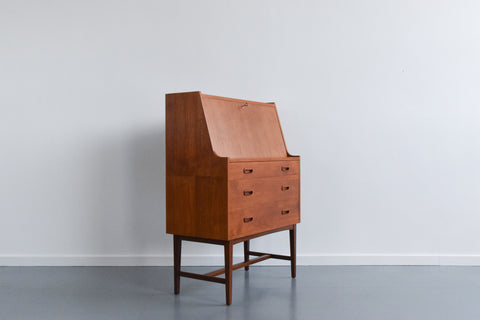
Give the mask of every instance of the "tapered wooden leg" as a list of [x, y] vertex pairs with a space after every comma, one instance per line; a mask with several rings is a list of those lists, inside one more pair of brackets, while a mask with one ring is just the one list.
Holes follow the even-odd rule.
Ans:
[[293, 229], [289, 230], [290, 243], [290, 248], [291, 266], [291, 277], [294, 278], [296, 277], [296, 225], [293, 225]]
[[232, 278], [233, 250], [233, 246], [231, 242], [227, 242], [224, 246], [225, 269], [225, 280], [226, 303], [227, 305], [231, 305], [232, 301]]
[[181, 258], [181, 238], [178, 236], [174, 235], [174, 292], [175, 294], [179, 294], [180, 288], [180, 278]]
[[[249, 260], [249, 256], [250, 242], [251, 241], [248, 240], [244, 241], [244, 262], [250, 261]], [[249, 266], [245, 266], [245, 270], [247, 271], [249, 270]]]

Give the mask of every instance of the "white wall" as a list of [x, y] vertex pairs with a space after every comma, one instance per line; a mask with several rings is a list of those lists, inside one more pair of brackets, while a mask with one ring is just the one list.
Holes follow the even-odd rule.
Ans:
[[[171, 264], [171, 236], [165, 234], [164, 183], [164, 93], [200, 90], [205, 93], [263, 101], [276, 101], [290, 153], [302, 155], [302, 222], [298, 228], [299, 263], [352, 264], [480, 264], [480, 26], [478, 1], [407, 1], [339, 0], [319, 1], [149, 1], [145, 0], [39, 1], [0, 1], [0, 265], [31, 264]], [[184, 250], [186, 264], [221, 263], [221, 248], [188, 243]], [[254, 249], [287, 252], [287, 233], [253, 241]]]

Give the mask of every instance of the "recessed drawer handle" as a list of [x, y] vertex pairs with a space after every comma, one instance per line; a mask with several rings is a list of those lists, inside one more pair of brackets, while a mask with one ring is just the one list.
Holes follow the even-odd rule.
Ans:
[[290, 210], [282, 210], [281, 213], [283, 215], [289, 214], [290, 212]]
[[250, 218], [245, 218], [243, 219], [244, 223], [247, 223], [252, 221], [253, 219], [253, 217], [248, 217]]
[[288, 166], [282, 166], [281, 169], [283, 172], [288, 172], [290, 169], [290, 167]]
[[247, 190], [243, 191], [244, 196], [249, 196], [253, 194], [253, 190]]
[[282, 191], [286, 191], [290, 189], [290, 187], [288, 186], [282, 186], [281, 189]]
[[253, 169], [251, 168], [244, 168], [243, 171], [244, 174], [249, 174], [253, 173]]

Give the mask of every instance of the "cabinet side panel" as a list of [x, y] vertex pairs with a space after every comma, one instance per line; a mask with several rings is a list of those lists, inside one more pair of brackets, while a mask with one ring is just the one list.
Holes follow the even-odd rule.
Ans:
[[172, 94], [166, 96], [166, 134], [166, 171], [167, 175], [179, 175], [183, 176], [187, 175], [191, 176], [195, 175], [195, 161], [197, 156], [196, 143], [198, 139], [196, 138], [197, 132], [196, 124], [197, 122], [195, 108], [196, 100], [193, 94]]
[[227, 235], [228, 217], [227, 210], [228, 206], [227, 199], [228, 199], [227, 192], [227, 179], [215, 177], [206, 177], [196, 176], [195, 193], [196, 212], [195, 227], [195, 234], [199, 237], [219, 239], [226, 239]]
[[212, 151], [210, 140], [201, 104], [200, 93], [194, 92], [192, 93], [170, 94], [166, 97], [166, 205], [167, 233], [197, 237], [217, 239], [226, 239], [227, 233], [227, 159], [217, 157]]
[[195, 209], [195, 176], [177, 176], [169, 175], [166, 180], [166, 228], [167, 233], [176, 234], [180, 234], [191, 233], [195, 228], [195, 218], [196, 214]]

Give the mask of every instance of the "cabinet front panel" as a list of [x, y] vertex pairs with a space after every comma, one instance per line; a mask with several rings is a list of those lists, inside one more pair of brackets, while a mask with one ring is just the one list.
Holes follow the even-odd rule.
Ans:
[[296, 176], [300, 174], [300, 165], [299, 161], [291, 160], [287, 160], [283, 161], [267, 161], [245, 162], [233, 162], [229, 163], [229, 180], [251, 179], [271, 177], [283, 177]]
[[260, 103], [214, 97], [202, 95], [203, 107], [213, 150], [218, 155], [222, 157], [241, 158], [264, 157], [286, 157], [287, 153], [278, 118], [275, 105], [273, 104]]
[[233, 209], [241, 207], [252, 207], [267, 203], [299, 198], [300, 181], [298, 176], [287, 176], [285, 177], [280, 177], [253, 179], [231, 180], [229, 182], [229, 208]]
[[284, 200], [256, 206], [248, 207], [242, 207], [231, 209], [229, 213], [229, 238], [232, 239], [266, 231], [272, 229], [298, 223], [300, 222], [300, 203], [299, 198], [296, 199]]

